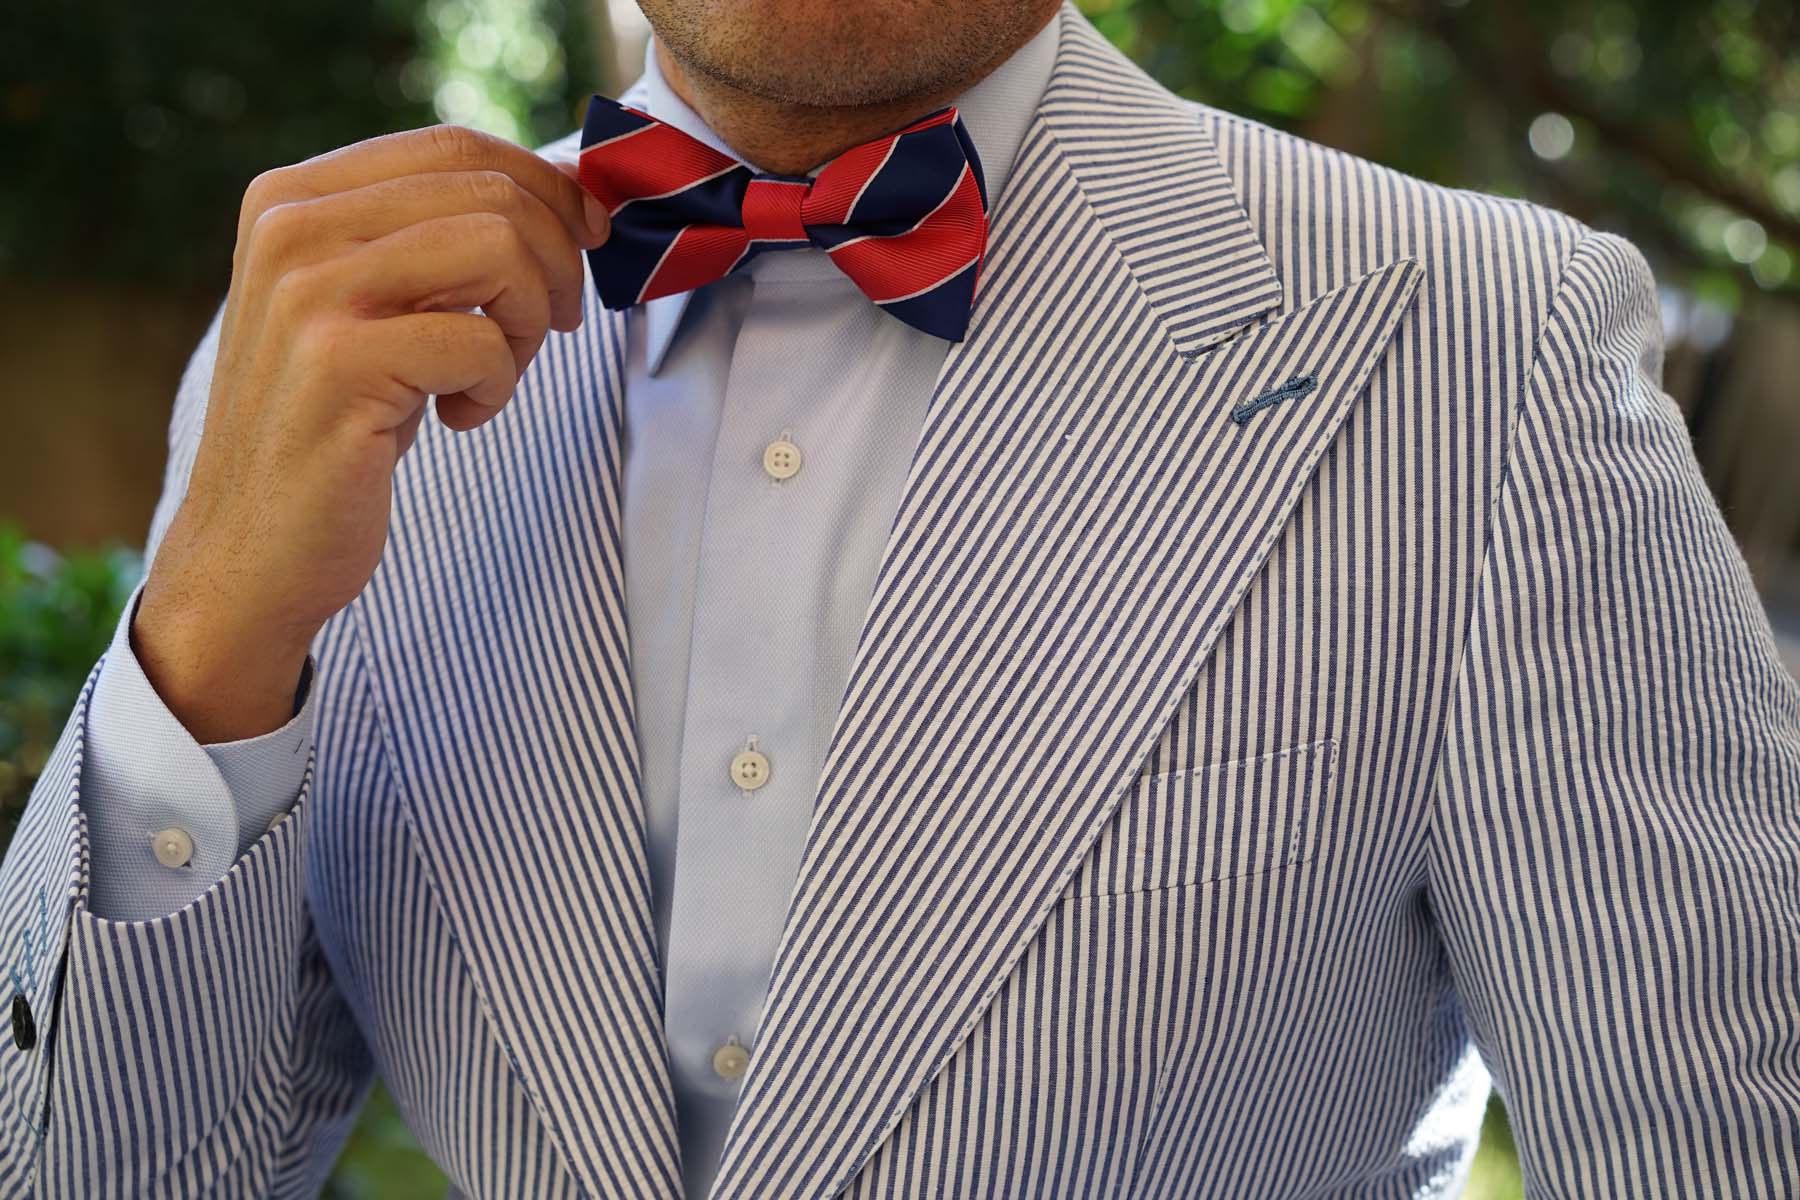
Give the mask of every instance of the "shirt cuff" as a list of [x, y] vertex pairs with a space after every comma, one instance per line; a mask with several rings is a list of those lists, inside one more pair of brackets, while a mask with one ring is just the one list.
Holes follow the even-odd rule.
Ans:
[[[296, 802], [312, 746], [315, 700], [310, 657], [300, 683], [295, 716], [281, 728], [251, 739], [201, 746], [159, 698], [132, 651], [129, 634], [142, 585], [126, 606], [97, 678], [87, 716], [79, 798], [88, 823], [90, 870], [88, 908], [98, 916], [118, 920], [147, 920], [173, 912], [201, 895]], [[160, 833], [176, 852], [191, 846], [186, 863], [169, 867], [157, 855], [155, 838]]]

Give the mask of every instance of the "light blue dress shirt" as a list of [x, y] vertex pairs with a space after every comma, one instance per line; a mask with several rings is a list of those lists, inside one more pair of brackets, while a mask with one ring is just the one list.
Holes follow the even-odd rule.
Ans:
[[[688, 1195], [703, 1197], [715, 1172], [748, 1052], [752, 1055], [767, 984], [809, 826], [816, 788], [881, 556], [947, 344], [882, 313], [817, 249], [764, 253], [738, 273], [694, 292], [649, 302], [629, 322], [623, 453], [624, 562], [635, 710], [668, 1035]], [[289, 726], [248, 741], [200, 747], [162, 705], [130, 650], [127, 615], [115, 637], [93, 697], [81, 791], [90, 826], [94, 911], [124, 920], [160, 916], [194, 899], [294, 803], [312, 739], [313, 688]], [[1061, 15], [956, 102], [979, 154], [994, 208], [1050, 75]], [[661, 77], [651, 45], [644, 76], [623, 99], [727, 153], [732, 153]], [[188, 865], [171, 868], [156, 856], [153, 838], [177, 830], [193, 845]], [[734, 756], [750, 749], [764, 756], [767, 780], [746, 788], [733, 773]]]

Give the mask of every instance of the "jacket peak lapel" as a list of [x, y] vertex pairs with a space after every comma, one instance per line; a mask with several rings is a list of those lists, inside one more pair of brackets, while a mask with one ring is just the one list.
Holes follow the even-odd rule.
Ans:
[[1150, 311], [1181, 355], [1192, 357], [1234, 336], [1281, 304], [1282, 286], [1267, 254], [1239, 204], [1234, 184], [1195, 113], [1118, 52], [1070, 6], [1065, 6], [1057, 63], [1038, 112], [1097, 222], [1108, 231]]
[[[975, 1026], [1099, 835], [1265, 557], [1408, 307], [1421, 272], [1412, 261], [1396, 262], [1263, 324], [1281, 289], [1193, 114], [1163, 93], [1155, 143], [1107, 168], [1115, 105], [1143, 104], [1146, 80], [1068, 12], [1051, 88], [997, 213], [986, 291], [969, 340], [952, 352], [935, 393], [885, 554], [822, 776], [812, 828], [714, 1197], [828, 1196], [840, 1193]], [[1314, 380], [1239, 420], [1232, 413], [1300, 375]], [[1205, 242], [1170, 230], [1167, 213], [1185, 205]], [[1071, 147], [1074, 112], [1096, 124]], [[1205, 187], [1200, 203], [1161, 188]], [[1120, 200], [1126, 190], [1163, 199], [1134, 206]]]

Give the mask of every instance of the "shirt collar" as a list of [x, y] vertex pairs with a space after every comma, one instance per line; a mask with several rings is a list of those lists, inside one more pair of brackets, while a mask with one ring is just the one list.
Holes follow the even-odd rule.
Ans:
[[[1052, 72], [1063, 15], [1060, 8], [1044, 29], [981, 80], [954, 100], [980, 158], [991, 213], [995, 210]], [[658, 67], [654, 39], [646, 46], [643, 76], [621, 98], [622, 103], [639, 109], [727, 155], [742, 160], [672, 89]], [[691, 291], [650, 300], [643, 305], [647, 370], [658, 373], [692, 295]], [[801, 278], [812, 272], [837, 270], [819, 250], [795, 250], [760, 256], [745, 268], [756, 273], [779, 272], [783, 278]]]

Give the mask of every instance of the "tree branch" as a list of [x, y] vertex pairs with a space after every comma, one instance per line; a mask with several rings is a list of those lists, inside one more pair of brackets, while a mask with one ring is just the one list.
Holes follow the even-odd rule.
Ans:
[[1575, 117], [1590, 125], [1610, 145], [1638, 159], [1664, 178], [1682, 183], [1757, 221], [1771, 237], [1800, 247], [1800, 220], [1777, 208], [1770, 199], [1734, 180], [1724, 179], [1679, 145], [1658, 138], [1605, 110], [1547, 70], [1542, 54], [1522, 55], [1502, 68], [1476, 41], [1463, 35], [1454, 17], [1423, 13], [1401, 0], [1369, 0], [1375, 9], [1438, 40], [1487, 88], [1498, 94]]

